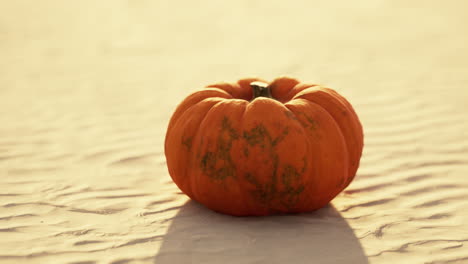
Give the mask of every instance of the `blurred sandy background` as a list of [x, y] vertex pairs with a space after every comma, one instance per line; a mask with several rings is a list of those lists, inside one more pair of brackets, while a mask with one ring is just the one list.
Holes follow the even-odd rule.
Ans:
[[[370, 1], [150, 1], [146, 0], [116, 1], [19, 1], [0, 2], [0, 263], [67, 263], [71, 264], [178, 263], [468, 263], [468, 117], [466, 113], [468, 100], [468, 4], [464, 1]], [[360, 168], [354, 182], [326, 208], [313, 213], [290, 216], [259, 218], [235, 218], [216, 214], [188, 200], [171, 181], [166, 168], [163, 147], [166, 125], [176, 105], [190, 92], [213, 82], [232, 81], [251, 75], [271, 79], [279, 75], [290, 75], [307, 82], [318, 82], [334, 88], [350, 100], [360, 117], [365, 131], [365, 146]]]

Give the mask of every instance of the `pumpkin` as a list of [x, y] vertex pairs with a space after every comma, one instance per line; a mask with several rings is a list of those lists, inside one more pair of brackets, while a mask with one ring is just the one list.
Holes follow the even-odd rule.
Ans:
[[269, 83], [256, 78], [242, 79], [235, 83], [218, 83], [194, 92], [179, 104], [168, 125], [165, 141], [165, 152], [169, 174], [180, 190], [194, 200], [217, 212], [239, 216], [296, 213], [316, 210], [326, 205], [345, 188], [351, 183], [357, 171], [363, 147], [363, 133], [361, 124], [351, 104], [334, 90], [313, 84], [304, 84], [293, 78], [281, 77]]

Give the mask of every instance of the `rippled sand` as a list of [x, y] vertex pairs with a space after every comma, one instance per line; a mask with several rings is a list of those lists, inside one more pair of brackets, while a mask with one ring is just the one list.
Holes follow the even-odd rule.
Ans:
[[[0, 10], [0, 263], [114, 263], [468, 263], [468, 88], [467, 3], [463, 1], [341, 1], [339, 5], [320, 1], [237, 1], [227, 4], [223, 1], [48, 1], [21, 1], [2, 1]], [[268, 79], [284, 74], [333, 87], [347, 97], [361, 118], [365, 131], [365, 149], [356, 180], [327, 207], [309, 214], [255, 218], [235, 218], [214, 213], [187, 199], [171, 181], [166, 168], [163, 147], [166, 125], [177, 103], [192, 91], [214, 82], [256, 75]]]

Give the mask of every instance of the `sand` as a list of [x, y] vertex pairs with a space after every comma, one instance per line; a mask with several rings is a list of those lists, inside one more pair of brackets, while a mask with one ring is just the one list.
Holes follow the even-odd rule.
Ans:
[[[81, 1], [22, 1], [2, 1], [0, 7], [0, 263], [114, 263], [468, 263], [468, 113], [468, 64], [467, 3], [463, 1], [258, 1]], [[173, 184], [167, 171], [163, 147], [166, 125], [176, 105], [191, 92], [213, 82], [230, 81], [249, 76], [258, 76], [270, 80], [279, 75], [290, 75], [303, 81], [320, 83], [336, 89], [354, 105], [365, 129], [365, 148], [356, 180], [326, 208], [308, 214], [254, 218], [237, 218], [214, 213], [191, 201]]]

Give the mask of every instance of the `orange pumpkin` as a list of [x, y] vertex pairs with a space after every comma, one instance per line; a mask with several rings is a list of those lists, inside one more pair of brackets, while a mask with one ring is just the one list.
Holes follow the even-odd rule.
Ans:
[[222, 83], [211, 85], [190, 95], [178, 106], [169, 123], [165, 141], [165, 152], [170, 175], [179, 188], [192, 199], [215, 211], [236, 216], [293, 213], [310, 211], [323, 207], [350, 184], [356, 174], [363, 148], [363, 133], [361, 124], [353, 108], [348, 101], [332, 89], [312, 84], [304, 84], [293, 78], [281, 77], [268, 84], [262, 80], [253, 78], [240, 80], [236, 83]]

